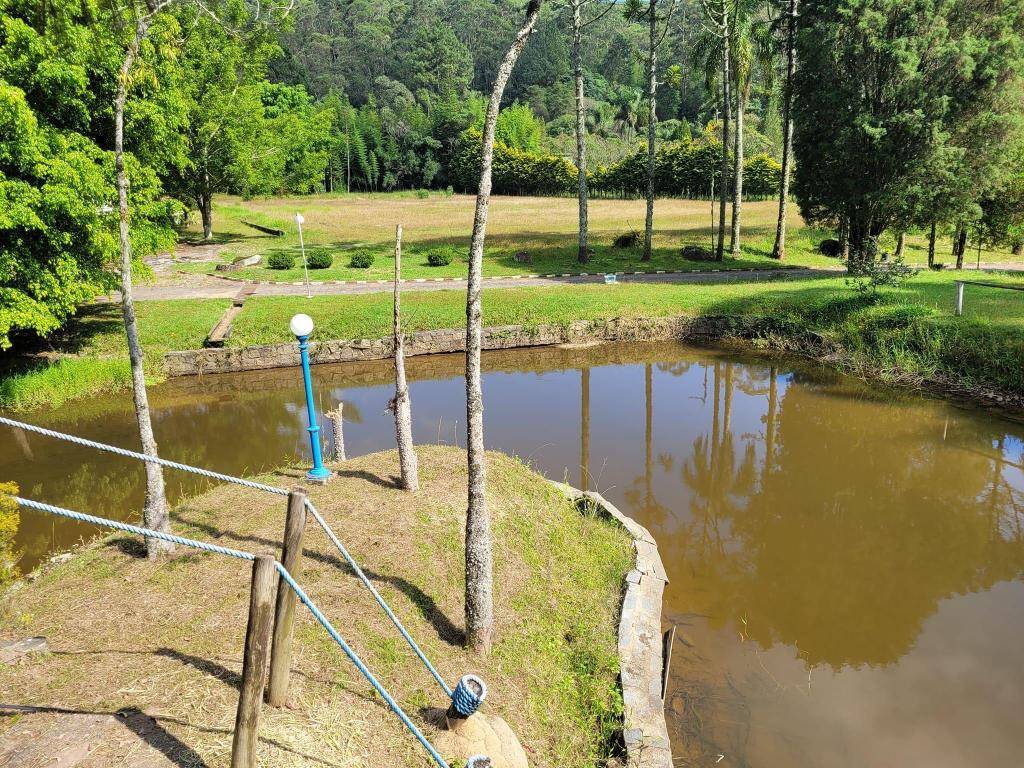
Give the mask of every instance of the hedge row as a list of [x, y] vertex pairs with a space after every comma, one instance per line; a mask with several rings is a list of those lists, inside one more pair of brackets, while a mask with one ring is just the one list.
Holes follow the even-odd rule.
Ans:
[[[493, 191], [498, 194], [539, 195], [570, 195], [576, 188], [577, 172], [574, 164], [562, 157], [518, 150], [496, 141], [493, 160]], [[721, 143], [705, 140], [685, 140], [661, 144], [656, 151], [655, 168], [655, 186], [658, 196], [705, 197], [710, 194], [713, 182], [715, 190], [720, 190]], [[588, 172], [589, 187], [594, 193], [627, 196], [643, 196], [647, 185], [646, 150], [642, 145], [631, 155], [618, 163]], [[481, 153], [481, 133], [472, 128], [461, 135], [451, 159], [450, 176], [455, 187], [463, 191], [475, 192], [478, 183]], [[744, 192], [746, 197], [770, 197], [778, 194], [781, 181], [781, 165], [767, 154], [758, 154], [744, 162]]]

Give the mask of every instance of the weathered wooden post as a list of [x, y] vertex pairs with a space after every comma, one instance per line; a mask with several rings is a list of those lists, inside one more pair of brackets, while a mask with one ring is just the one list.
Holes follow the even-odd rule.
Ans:
[[248, 622], [245, 641], [242, 680], [234, 732], [231, 768], [254, 768], [256, 764], [258, 729], [267, 674], [267, 662], [270, 650], [273, 613], [273, 592], [277, 575], [274, 557], [262, 554], [257, 556], [253, 564]]
[[332, 455], [332, 460], [338, 462], [347, 460], [346, 459], [343, 431], [343, 402], [339, 401], [335, 409], [327, 412], [327, 416], [332, 422], [334, 434], [334, 441]]
[[957, 316], [961, 316], [963, 312], [963, 305], [964, 287], [965, 283], [962, 281], [956, 281], [957, 289], [955, 315]]
[[[273, 641], [271, 654], [267, 700], [271, 706], [280, 707], [286, 703], [289, 684], [296, 594], [284, 580], [279, 579], [273, 630]], [[296, 581], [301, 578], [301, 568], [302, 542], [306, 519], [306, 490], [297, 486], [289, 493], [284, 537], [280, 562]]]

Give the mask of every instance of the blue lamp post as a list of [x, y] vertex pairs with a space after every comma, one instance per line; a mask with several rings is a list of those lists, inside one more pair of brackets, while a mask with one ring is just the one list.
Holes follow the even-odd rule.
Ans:
[[323, 466], [320, 439], [320, 428], [316, 414], [314, 403], [308, 348], [308, 339], [314, 328], [313, 320], [307, 315], [303, 314], [297, 314], [290, 321], [290, 331], [298, 338], [305, 391], [307, 412], [309, 425], [308, 429], [313, 461], [313, 467], [307, 474], [308, 479], [315, 482], [324, 482], [331, 476], [331, 472]]

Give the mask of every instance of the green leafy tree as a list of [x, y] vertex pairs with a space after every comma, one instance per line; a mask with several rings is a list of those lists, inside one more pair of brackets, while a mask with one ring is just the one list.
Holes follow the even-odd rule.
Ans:
[[1004, 1], [982, 4], [959, 0], [805, 0], [801, 5], [801, 26], [797, 35], [797, 56], [801, 64], [795, 75], [794, 105], [797, 197], [804, 216], [809, 222], [842, 225], [848, 232], [851, 260], [869, 260], [875, 257], [879, 235], [908, 217], [915, 207], [912, 180], [954, 145], [957, 126], [998, 109], [999, 93], [1020, 73], [1024, 9], [1019, 3]]

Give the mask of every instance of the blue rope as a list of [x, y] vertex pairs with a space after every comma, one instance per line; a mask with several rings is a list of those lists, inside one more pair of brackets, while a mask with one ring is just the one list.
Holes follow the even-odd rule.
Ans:
[[464, 718], [468, 718], [478, 710], [487, 694], [487, 688], [483, 680], [474, 675], [465, 675], [460, 680], [455, 689], [451, 698], [456, 712]]
[[[288, 490], [160, 458], [6, 418], [0, 416], [0, 424], [53, 438], [139, 460], [266, 492], [286, 496], [290, 494]], [[307, 497], [306, 506], [328, 538], [335, 546], [353, 571], [448, 697], [452, 696], [453, 692], [357, 563], [335, 534], [331, 527]]]
[[[276, 570], [329, 635], [335, 641], [350, 660], [407, 728], [417, 739], [440, 768], [450, 768], [445, 761], [382, 685], [280, 562], [275, 560]], [[255, 554], [224, 547], [79, 512], [19, 497], [13, 497], [14, 501], [21, 506], [32, 509], [143, 536], [249, 561], [255, 560]]]
[[139, 535], [144, 537], [157, 539], [214, 553], [250, 561], [256, 559], [252, 553], [219, 546], [125, 523], [82, 513], [67, 509], [19, 497], [12, 497], [15, 502], [21, 506], [31, 509], [61, 516], [80, 521]]

